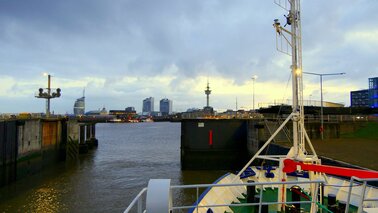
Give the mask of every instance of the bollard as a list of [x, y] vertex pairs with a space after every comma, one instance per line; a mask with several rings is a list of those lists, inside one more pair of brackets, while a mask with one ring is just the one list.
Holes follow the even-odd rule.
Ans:
[[[266, 213], [270, 212], [268, 210], [268, 208], [269, 210], [268, 205], [261, 205], [261, 213]], [[255, 195], [254, 198], [254, 203], [258, 203], [256, 204], [260, 203], [260, 195]], [[259, 205], [257, 205], [255, 207], [255, 211], [253, 212], [259, 212]]]
[[[300, 202], [300, 198], [301, 188], [298, 186], [292, 186], [294, 187], [290, 187], [292, 188], [290, 189], [292, 193], [291, 192], [292, 201], [295, 202]], [[293, 204], [297, 210], [300, 210], [300, 203], [296, 203], [294, 204]]]
[[328, 194], [328, 206], [331, 206], [336, 204], [336, 195], [334, 194]]
[[328, 209], [332, 211], [333, 212], [335, 212], [337, 208], [336, 201], [336, 195], [334, 194], [328, 194], [328, 206], [327, 204]]
[[88, 151], [88, 146], [85, 142], [85, 126], [81, 125], [80, 128], [79, 135], [80, 133], [79, 140], [79, 152], [80, 154], [85, 153], [89, 152]]
[[[255, 194], [255, 185], [251, 186], [247, 186], [247, 203], [252, 203], [254, 202]], [[248, 183], [254, 183], [254, 181], [252, 180], [248, 180]]]
[[93, 145], [94, 147], [98, 147], [98, 140], [96, 138], [96, 124], [93, 124], [91, 125], [92, 129], [91, 131], [92, 135], [91, 133]]
[[338, 205], [339, 211], [340, 212], [345, 212], [346, 206], [346, 202], [344, 201], [339, 201]]
[[86, 125], [86, 144], [87, 144], [89, 149], [92, 149], [93, 147], [92, 132], [91, 134], [92, 129], [90, 124], [88, 125]]

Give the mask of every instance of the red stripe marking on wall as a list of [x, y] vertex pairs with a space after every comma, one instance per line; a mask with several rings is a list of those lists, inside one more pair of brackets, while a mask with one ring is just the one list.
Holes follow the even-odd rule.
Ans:
[[213, 145], [213, 131], [211, 130], [209, 130], [209, 144], [210, 146]]

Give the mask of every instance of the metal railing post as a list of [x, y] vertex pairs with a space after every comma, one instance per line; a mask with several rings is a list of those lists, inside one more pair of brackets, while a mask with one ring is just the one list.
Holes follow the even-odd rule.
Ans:
[[318, 198], [318, 191], [319, 187], [318, 183], [313, 183], [314, 187], [312, 198], [311, 207], [311, 212], [317, 212], [316, 210], [317, 206], [316, 206]]
[[138, 199], [137, 206], [137, 211], [138, 213], [142, 213], [143, 211], [143, 196], [142, 196]]
[[358, 213], [362, 213], [363, 207], [363, 205], [365, 194], [367, 182], [366, 180], [363, 181], [362, 190], [361, 198], [360, 200], [358, 209]]
[[259, 213], [261, 213], [262, 208], [263, 192], [262, 194], [263, 190], [263, 185], [261, 185], [260, 192], [259, 207]]
[[196, 197], [197, 203], [196, 207], [197, 211], [196, 212], [198, 213], [199, 209], [198, 207], [199, 205], [199, 200], [198, 202], [199, 194], [199, 188], [197, 185], [196, 190]]
[[349, 209], [349, 205], [351, 196], [353, 183], [354, 179], [354, 177], [351, 177], [349, 187], [348, 196], [346, 206], [345, 213], [348, 213]]

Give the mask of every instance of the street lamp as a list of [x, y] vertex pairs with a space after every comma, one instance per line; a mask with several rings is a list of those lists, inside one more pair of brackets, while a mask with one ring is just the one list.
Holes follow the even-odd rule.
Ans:
[[321, 140], [325, 139], [324, 138], [324, 133], [323, 135], [324, 129], [323, 124], [324, 126], [323, 117], [323, 99], [322, 84], [322, 80], [323, 76], [338, 75], [342, 75], [346, 74], [345, 72], [339, 73], [329, 73], [323, 74], [308, 72], [302, 72], [305, 74], [315, 75], [320, 76], [320, 82], [321, 98], [321, 116], [320, 114], [321, 124], [320, 128], [321, 136]]
[[253, 111], [255, 111], [255, 80], [256, 80], [258, 76], [257, 75], [253, 75], [251, 79], [252, 79], [253, 89]]
[[59, 88], [57, 88], [55, 92], [51, 92], [51, 75], [46, 73], [44, 73], [44, 76], [48, 76], [48, 84], [47, 88], [44, 88], [47, 90], [45, 93], [43, 88], [39, 88], [39, 92], [38, 95], [34, 96], [37, 98], [42, 98], [46, 99], [46, 117], [49, 117], [50, 115], [50, 99], [60, 97], [61, 95], [61, 89]]

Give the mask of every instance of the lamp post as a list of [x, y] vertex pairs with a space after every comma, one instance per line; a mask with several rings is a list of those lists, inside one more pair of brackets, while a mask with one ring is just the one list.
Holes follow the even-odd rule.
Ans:
[[253, 111], [255, 111], [255, 80], [256, 80], [258, 76], [257, 75], [253, 75], [251, 79], [252, 79], [253, 89]]
[[50, 99], [60, 97], [61, 95], [61, 89], [59, 88], [57, 88], [55, 92], [52, 92], [51, 83], [51, 75], [46, 73], [44, 73], [45, 77], [47, 74], [48, 78], [48, 83], [47, 88], [44, 88], [47, 90], [45, 93], [43, 88], [39, 88], [39, 92], [38, 95], [34, 96], [37, 98], [42, 98], [46, 99], [46, 117], [50, 117]]
[[309, 104], [307, 105], [312, 106], [311, 100], [312, 98], [312, 94], [310, 94], [309, 97]]
[[323, 76], [338, 75], [342, 75], [346, 74], [345, 72], [339, 73], [329, 73], [323, 74], [308, 72], [302, 72], [305, 74], [316, 75], [320, 77], [320, 82], [321, 98], [321, 111], [320, 115], [321, 123], [320, 128], [321, 136], [321, 140], [325, 139], [324, 138], [324, 129], [323, 112], [323, 100], [322, 83]]

